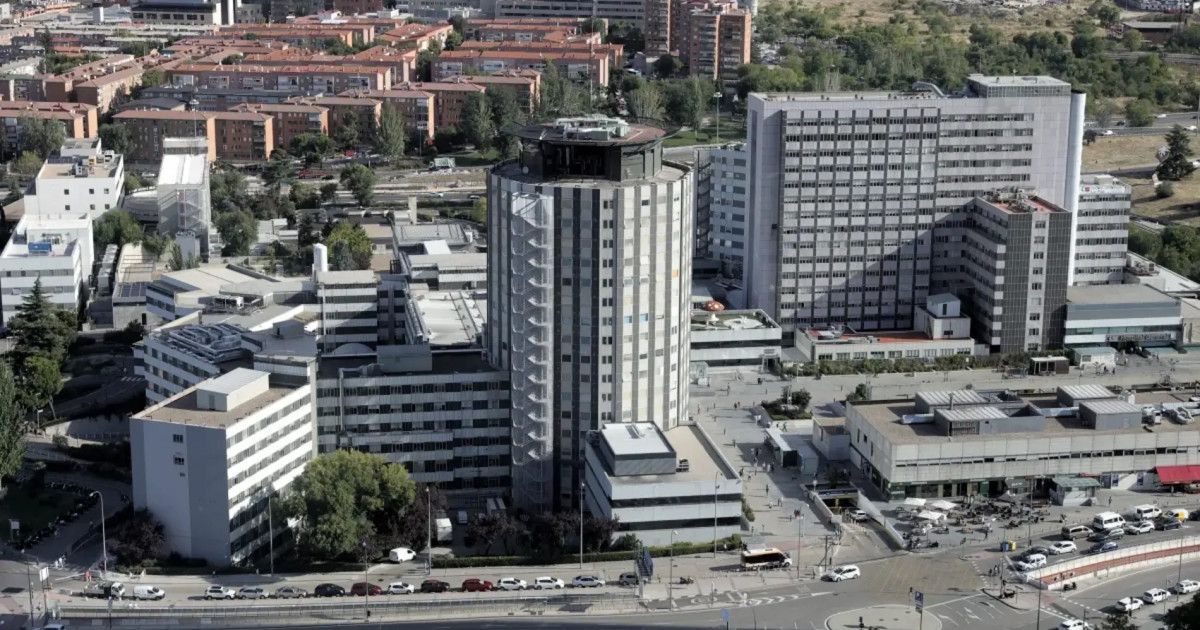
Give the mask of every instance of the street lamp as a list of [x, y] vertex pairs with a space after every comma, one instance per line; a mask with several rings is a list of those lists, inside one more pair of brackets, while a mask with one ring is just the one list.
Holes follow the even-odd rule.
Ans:
[[670, 534], [669, 571], [669, 582], [668, 586], [669, 598], [669, 608], [673, 610], [674, 606], [673, 590], [674, 586], [674, 569], [673, 554], [674, 538], [677, 534], [677, 530], [672, 530]]
[[579, 546], [579, 567], [582, 571], [584, 560], [584, 548], [583, 523], [584, 517], [583, 513], [586, 490], [586, 482], [581, 481], [580, 486], [581, 491], [580, 496], [580, 509]]
[[796, 569], [796, 579], [799, 580], [801, 568], [799, 564], [802, 541], [804, 516], [803, 514], [802, 507], [803, 503], [801, 503], [801, 508], [796, 511], [798, 523], [798, 532], [796, 557], [795, 561]]
[[371, 584], [369, 581], [369, 563], [368, 544], [366, 540], [363, 540], [360, 545], [362, 549], [364, 562], [364, 618], [369, 620], [370, 616], [369, 605], [369, 597]]
[[268, 505], [267, 506], [269, 531], [269, 546], [270, 568], [270, 574], [274, 575], [274, 558], [273, 543], [274, 535], [272, 509], [272, 498], [268, 496], [267, 501]]
[[99, 497], [101, 514], [102, 542], [102, 575], [106, 576], [107, 570], [107, 548], [106, 537], [105, 514], [103, 496], [99, 491], [92, 491], [88, 496], [95, 495]]
[[718, 526], [718, 498], [720, 474], [719, 472], [714, 475], [714, 487], [713, 506], [714, 510], [713, 523], [713, 558], [717, 558]]
[[720, 100], [723, 94], [719, 91], [713, 94], [716, 123], [716, 140], [715, 145], [720, 143], [719, 129], [720, 115]]
[[427, 574], [432, 574], [432, 517], [430, 489], [426, 484], [425, 491], [426, 495], [427, 511]]

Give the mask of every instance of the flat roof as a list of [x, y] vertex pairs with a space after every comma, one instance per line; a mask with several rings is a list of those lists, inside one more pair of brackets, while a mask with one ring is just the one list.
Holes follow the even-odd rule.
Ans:
[[247, 368], [239, 367], [231, 371], [201, 383], [197, 387], [205, 391], [223, 394], [230, 394], [269, 374]]
[[600, 433], [616, 457], [639, 455], [646, 455], [657, 454], [665, 456], [673, 454], [673, 451], [655, 425], [650, 422], [638, 422], [634, 423], [610, 423], [602, 426]]
[[452, 290], [454, 291], [431, 291], [424, 294], [412, 295], [409, 303], [417, 308], [426, 327], [430, 333], [430, 346], [461, 345], [474, 345], [485, 324], [487, 302], [483, 292]]
[[345, 270], [343, 271], [324, 271], [320, 272], [317, 278], [317, 284], [350, 284], [373, 283], [377, 280], [374, 272], [369, 270]]
[[1111, 400], [1094, 400], [1084, 401], [1080, 403], [1080, 408], [1086, 408], [1098, 414], [1120, 414], [1133, 413], [1140, 414], [1142, 409], [1140, 406], [1134, 405], [1119, 399]]
[[[670, 447], [674, 449], [677, 460], [688, 460], [688, 471], [653, 475], [613, 476], [610, 471], [606, 471], [609, 481], [614, 485], [632, 485], [654, 483], [712, 481], [717, 474], [727, 479], [737, 479], [736, 470], [728, 468], [716, 454], [706, 446], [699, 427], [694, 425], [683, 424], [662, 433]], [[715, 445], [708, 444], [715, 450]], [[618, 427], [624, 426], [617, 422]]]
[[1116, 394], [1111, 390], [1103, 385], [1095, 384], [1079, 384], [1077, 385], [1066, 385], [1057, 387], [1059, 391], [1077, 400], [1085, 399], [1099, 400], [1116, 398]]
[[393, 233], [400, 246], [413, 246], [426, 241], [437, 240], [444, 240], [450, 244], [463, 245], [468, 242], [466, 230], [463, 226], [457, 223], [414, 224], [403, 224], [397, 223], [393, 228]]
[[1041, 75], [993, 75], [971, 74], [966, 77], [970, 81], [984, 85], [995, 86], [1068, 86], [1072, 84], [1051, 76]]
[[197, 388], [194, 386], [180, 393], [134, 415], [134, 419], [153, 420], [178, 424], [217, 428], [225, 428], [258, 411], [265, 408], [297, 390], [292, 388], [271, 387], [263, 393], [229, 411], [219, 411], [199, 408], [197, 402]]
[[1151, 302], [1176, 302], [1177, 298], [1167, 295], [1148, 285], [1134, 284], [1073, 286], [1067, 289], [1067, 303], [1082, 304], [1144, 303]]
[[[86, 159], [52, 158], [52, 160], [45, 163], [41, 171], [38, 175], [38, 179], [71, 179], [114, 178], [122, 163], [122, 158], [118, 158], [108, 161], [101, 160], [93, 165], [88, 165]], [[87, 165], [89, 170], [86, 176], [80, 177], [75, 174], [75, 167], [80, 163]]]
[[169, 272], [162, 275], [159, 280], [172, 282], [176, 285], [183, 285], [213, 295], [217, 295], [223, 287], [230, 284], [244, 282], [257, 279], [255, 277], [230, 269], [223, 265], [212, 265]]

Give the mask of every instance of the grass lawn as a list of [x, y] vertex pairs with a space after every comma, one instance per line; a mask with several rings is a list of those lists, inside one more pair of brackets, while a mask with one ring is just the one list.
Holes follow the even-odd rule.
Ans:
[[1139, 166], [1151, 165], [1157, 163], [1156, 152], [1158, 148], [1165, 145], [1164, 137], [1159, 135], [1152, 136], [1122, 136], [1100, 137], [1092, 144], [1083, 146], [1082, 172], [1096, 172], [1121, 169]]
[[19, 486], [10, 486], [4, 499], [0, 501], [0, 525], [7, 527], [8, 519], [16, 519], [20, 521], [22, 534], [30, 534], [53, 522], [81, 500], [80, 495], [44, 487], [33, 493], [29, 484], [23, 484]]
[[1175, 192], [1174, 196], [1164, 199], [1158, 199], [1148, 178], [1140, 178], [1122, 177], [1121, 180], [1133, 188], [1132, 194], [1133, 204], [1132, 212], [1134, 216], [1150, 218], [1160, 222], [1173, 222], [1200, 227], [1200, 176], [1193, 175], [1186, 179], [1173, 183]]
[[727, 121], [723, 120], [718, 138], [716, 125], [706, 125], [699, 130], [685, 129], [680, 130], [672, 136], [664, 140], [664, 146], [669, 147], [687, 146], [699, 144], [713, 144], [719, 141], [723, 143], [727, 142], [744, 141], [746, 137], [745, 121]]

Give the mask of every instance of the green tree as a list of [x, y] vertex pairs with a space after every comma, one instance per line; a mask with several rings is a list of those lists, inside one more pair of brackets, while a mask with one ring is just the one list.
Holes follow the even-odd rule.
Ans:
[[99, 127], [99, 136], [101, 140], [101, 146], [106, 150], [111, 150], [119, 154], [125, 154], [129, 152], [131, 147], [131, 137], [129, 128], [123, 124], [106, 124]]
[[264, 166], [261, 177], [271, 190], [277, 192], [283, 183], [294, 180], [296, 176], [296, 168], [291, 156], [285, 149], [276, 149], [272, 153]]
[[847, 398], [848, 402], [862, 402], [870, 399], [870, 391], [868, 386], [864, 383], [861, 383], [856, 386], [854, 390]]
[[581, 20], [579, 28], [582, 33], [587, 34], [599, 32], [603, 32], [605, 21], [600, 18], [593, 17]]
[[148, 70], [143, 73], [141, 81], [141, 85], [147, 87], [153, 87], [163, 85], [166, 83], [166, 76], [164, 71], [160, 69], [154, 68]]
[[653, 64], [655, 74], [661, 78], [672, 78], [678, 75], [682, 71], [684, 64], [679, 58], [669, 54], [661, 55]]
[[215, 222], [216, 226], [224, 244], [222, 256], [243, 256], [249, 254], [251, 248], [257, 239], [257, 221], [251, 213], [244, 211], [236, 210], [219, 214]]
[[371, 241], [361, 224], [346, 221], [341, 221], [336, 224], [333, 230], [324, 242], [332, 253], [331, 266], [336, 270], [361, 270], [370, 268], [371, 254]]
[[1092, 114], [1096, 120], [1097, 126], [1101, 128], [1107, 128], [1112, 125], [1112, 120], [1119, 110], [1117, 105], [1111, 99], [1097, 99], [1092, 106]]
[[361, 164], [350, 164], [342, 169], [339, 180], [354, 197], [361, 208], [370, 205], [373, 198], [373, 190], [375, 183], [375, 176], [373, 171]]
[[1090, 129], [1084, 130], [1083, 142], [1085, 146], [1093, 144], [1097, 140], [1098, 136], [1097, 131]]
[[10, 171], [17, 176], [20, 181], [30, 181], [36, 176], [44, 163], [44, 160], [31, 151], [23, 151], [10, 165]]
[[1192, 164], [1192, 150], [1190, 146], [1190, 139], [1186, 131], [1179, 125], [1174, 125], [1165, 137], [1167, 144], [1167, 151], [1155, 171], [1160, 180], [1178, 181], [1189, 175], [1195, 170]]
[[300, 182], [295, 182], [291, 187], [288, 197], [296, 209], [302, 208], [307, 209], [316, 208], [319, 204], [319, 194], [316, 185]]
[[362, 123], [361, 119], [357, 112], [351, 110], [343, 114], [340, 124], [335, 134], [334, 140], [338, 147], [344, 150], [354, 150], [360, 148]]
[[398, 106], [386, 104], [382, 107], [379, 125], [375, 137], [375, 144], [377, 151], [389, 161], [395, 161], [401, 159], [404, 155], [407, 132], [402, 112]]
[[425, 551], [432, 525], [428, 520], [428, 514], [448, 510], [448, 501], [436, 486], [426, 485], [416, 488], [413, 506], [406, 512], [404, 520], [399, 528], [399, 536], [393, 541], [388, 542], [394, 546], [404, 546], [418, 552]]
[[629, 113], [635, 119], [650, 121], [660, 121], [664, 119], [664, 107], [662, 93], [657, 83], [650, 82], [631, 92], [626, 92], [626, 102]]
[[210, 177], [210, 201], [214, 214], [234, 210], [239, 210], [249, 206], [249, 199], [248, 184], [244, 175], [235, 170], [215, 170]]
[[311, 213], [302, 213], [297, 226], [297, 236], [298, 248], [303, 249], [318, 243], [313, 218]]
[[487, 100], [482, 93], [473, 93], [468, 96], [460, 124], [460, 128], [466, 137], [467, 141], [474, 145], [477, 151], [483, 152], [490, 148], [495, 131], [491, 111], [488, 106]]
[[171, 254], [169, 264], [169, 268], [174, 271], [185, 269], [185, 265], [180, 248], [176, 242], [172, 241], [171, 244]]
[[290, 148], [291, 154], [300, 156], [305, 165], [309, 167], [323, 163], [324, 159], [333, 151], [333, 142], [328, 136], [321, 134], [302, 133], [293, 138]]
[[1131, 224], [1129, 228], [1128, 249], [1132, 252], [1152, 260], [1156, 258], [1162, 247], [1161, 238], [1156, 234], [1150, 231]]
[[30, 293], [23, 297], [22, 304], [17, 307], [17, 314], [9, 321], [9, 330], [15, 342], [12, 354], [16, 368], [20, 370], [31, 357], [44, 357], [58, 364], [65, 358], [67, 349], [73, 342], [76, 334], [75, 317], [74, 312], [56, 307], [50, 300], [43, 288], [39, 277], [35, 281]]
[[470, 214], [470, 220], [476, 223], [482, 224], [486, 224], [487, 218], [488, 205], [487, 198], [481, 198], [474, 200]]
[[160, 257], [164, 251], [166, 251], [171, 241], [168, 236], [154, 233], [148, 233], [143, 235], [142, 246], [143, 250], [152, 256], [156, 259]]
[[282, 510], [300, 522], [299, 531], [302, 548], [315, 558], [330, 560], [354, 555], [357, 543], [374, 537], [397, 535], [405, 514], [414, 506], [415, 488], [403, 466], [387, 462], [383, 456], [352, 450], [338, 450], [313, 459], [293, 484], [292, 490], [283, 502]]
[[23, 118], [19, 120], [20, 132], [18, 143], [22, 151], [31, 151], [43, 160], [58, 151], [66, 138], [65, 128], [62, 123], [54, 119], [30, 118]]
[[336, 198], [338, 187], [339, 184], [332, 182], [321, 185], [319, 192], [321, 201], [326, 203], [331, 202]]
[[486, 96], [496, 130], [503, 130], [506, 126], [525, 124], [528, 119], [529, 112], [521, 105], [514, 91], [510, 89], [493, 89], [486, 92]]
[[127, 195], [133, 191], [143, 187], [144, 183], [141, 178], [134, 174], [127, 172], [124, 177], [123, 188], [124, 186], [124, 193]]
[[1122, 35], [1121, 42], [1123, 47], [1127, 50], [1132, 52], [1136, 52], [1141, 50], [1144, 44], [1144, 37], [1139, 31], [1133, 30], [1128, 30]]
[[144, 233], [142, 225], [127, 211], [121, 210], [109, 210], [94, 225], [94, 237], [97, 247], [97, 251], [101, 251], [109, 245], [114, 244], [120, 247], [126, 244], [132, 243], [136, 244], [142, 241]]
[[7, 478], [16, 474], [22, 467], [25, 448], [26, 420], [26, 410], [19, 404], [17, 387], [12, 371], [6, 362], [0, 361], [0, 478]]
[[581, 89], [567, 78], [562, 76], [557, 64], [550, 63], [542, 72], [540, 96], [536, 108], [536, 116], [540, 118], [546, 118], [554, 116], [570, 116], [584, 113], [587, 109], [587, 96]]
[[125, 518], [119, 520], [115, 527], [110, 527], [108, 535], [113, 554], [119, 566], [135, 569], [158, 559], [163, 553], [165, 541], [164, 526], [156, 520], [148, 510], [143, 509], [132, 512]]
[[454, 50], [463, 43], [464, 39], [462, 34], [457, 31], [452, 31], [446, 38], [444, 45], [444, 50]]
[[1151, 103], [1142, 99], [1138, 99], [1127, 103], [1125, 110], [1125, 117], [1127, 122], [1130, 127], [1144, 127], [1152, 125], [1154, 120], [1154, 115]]
[[1138, 627], [1133, 623], [1130, 614], [1116, 612], [1108, 614], [1098, 626], [1098, 630], [1137, 630]]
[[21, 388], [19, 394], [25, 407], [30, 410], [42, 409], [47, 406], [62, 389], [63, 383], [58, 361], [45, 356], [30, 356], [21, 363], [18, 378]]
[[1192, 599], [1173, 608], [1164, 615], [1163, 620], [1166, 630], [1200, 630], [1200, 598], [1193, 596]]
[[1089, 7], [1087, 13], [1093, 17], [1105, 28], [1110, 28], [1115, 25], [1120, 20], [1121, 14], [1120, 9], [1111, 3], [1103, 0], [1098, 0]]

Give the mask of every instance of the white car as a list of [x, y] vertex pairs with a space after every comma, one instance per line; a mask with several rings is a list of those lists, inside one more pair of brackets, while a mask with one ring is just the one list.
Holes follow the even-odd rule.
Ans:
[[1143, 601], [1140, 599], [1132, 597], [1126, 597], [1117, 601], [1115, 607], [1118, 611], [1131, 613], [1139, 609], [1143, 606]]
[[411, 584], [403, 582], [396, 582], [389, 584], [389, 585], [386, 591], [387, 594], [411, 594], [415, 592], [415, 587]]
[[1161, 113], [1157, 115], [1156, 114], [1156, 118], [1160, 119], [1168, 117], [1166, 113]]
[[847, 511], [846, 512], [848, 518], [855, 522], [861, 522], [865, 521], [869, 519], [867, 513], [860, 509], [852, 509]]
[[1186, 130], [1191, 131], [1195, 131], [1197, 130], [1197, 126], [1195, 125], [1190, 125], [1186, 127]]
[[1174, 590], [1180, 595], [1193, 593], [1194, 592], [1200, 591], [1200, 582], [1192, 580], [1183, 580], [1175, 585]]
[[1110, 136], [1114, 135], [1114, 131], [1112, 130], [1105, 130], [1098, 132], [1103, 136]]
[[1058, 555], [1077, 551], [1077, 544], [1073, 541], [1058, 541], [1048, 546], [1048, 552], [1052, 555]]
[[204, 599], [208, 600], [213, 599], [227, 599], [231, 600], [235, 598], [236, 593], [233, 589], [217, 585], [212, 585], [205, 590]]
[[844, 565], [833, 568], [822, 576], [824, 580], [835, 582], [857, 578], [861, 576], [861, 570], [855, 565]]
[[544, 576], [535, 578], [533, 587], [538, 590], [545, 589], [560, 589], [564, 588], [565, 584], [562, 580], [548, 576]]
[[578, 588], [589, 587], [602, 587], [605, 585], [605, 581], [595, 576], [587, 575], [582, 575], [574, 577], [573, 586]]
[[238, 599], [265, 599], [269, 597], [269, 594], [265, 588], [259, 587], [243, 587], [237, 592], [236, 597]]
[[1071, 618], [1063, 621], [1059, 626], [1060, 630], [1090, 630], [1094, 627], [1090, 624], [1081, 620]]
[[527, 581], [521, 579], [510, 577], [503, 578], [496, 584], [496, 588], [500, 590], [514, 591], [515, 590], [526, 590], [528, 587]]
[[1154, 524], [1150, 521], [1141, 521], [1139, 522], [1127, 524], [1124, 529], [1125, 529], [1126, 533], [1135, 535], [1154, 531]]
[[413, 560], [416, 556], [416, 552], [409, 548], [401, 547], [390, 549], [389, 556], [389, 561], [395, 563], [401, 563]]
[[1158, 588], [1153, 588], [1146, 591], [1142, 596], [1142, 600], [1149, 604], [1155, 604], [1169, 599], [1170, 593], [1164, 589]]

